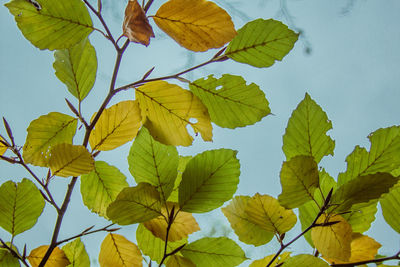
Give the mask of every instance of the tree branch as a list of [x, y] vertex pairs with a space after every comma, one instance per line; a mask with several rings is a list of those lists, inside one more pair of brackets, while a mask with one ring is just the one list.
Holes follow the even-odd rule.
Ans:
[[96, 230], [90, 231], [89, 230], [93, 228], [93, 226], [83, 231], [79, 234], [73, 236], [69, 238], [67, 238], [57, 242], [56, 245], [56, 246], [60, 246], [59, 245], [83, 236], [89, 235], [95, 233], [104, 231], [111, 232], [116, 230], [120, 228], [114, 229], [107, 229], [110, 227], [114, 225], [114, 223], [112, 223], [102, 228]]
[[0, 246], [1, 247], [2, 247], [8, 250], [13, 256], [14, 257], [18, 259], [20, 261], [26, 266], [29, 267], [29, 265], [27, 263], [25, 258], [20, 256], [16, 251], [9, 246], [0, 238], [0, 242], [2, 246]]
[[348, 263], [338, 264], [331, 264], [332, 267], [349, 267], [361, 265], [372, 263], [379, 263], [384, 261], [393, 260], [400, 260], [400, 251], [397, 252], [397, 253], [392, 256], [376, 259], [368, 260], [357, 262]]

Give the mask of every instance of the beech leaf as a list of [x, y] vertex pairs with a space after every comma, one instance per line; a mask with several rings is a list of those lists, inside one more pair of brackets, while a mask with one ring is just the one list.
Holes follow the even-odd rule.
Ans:
[[380, 202], [382, 210], [382, 213], [385, 220], [396, 232], [400, 233], [400, 184], [398, 184], [394, 187], [393, 187], [391, 191], [382, 198], [381, 198]]
[[[4, 145], [4, 144], [0, 142], [0, 155], [3, 155], [6, 151], [8, 148], [8, 147]], [[0, 136], [0, 140], [5, 141], [3, 138], [3, 137]]]
[[136, 266], [141, 267], [143, 259], [140, 251], [136, 244], [133, 243], [127, 239], [122, 235], [109, 233], [102, 242], [99, 255], [99, 262], [101, 267], [106, 267], [111, 266], [115, 267]]
[[[46, 267], [67, 267], [70, 263], [63, 250], [62, 251], [59, 247], [55, 247], [46, 263]], [[32, 267], [38, 267], [45, 254], [48, 249], [49, 246], [45, 245], [43, 245], [32, 250], [27, 258]]]
[[66, 256], [71, 263], [72, 264], [67, 267], [89, 267], [90, 265], [90, 260], [85, 248], [85, 247], [80, 238], [78, 238], [73, 241], [63, 246], [62, 249], [64, 252]]
[[143, 9], [139, 4], [137, 0], [129, 0], [125, 10], [125, 15], [123, 25], [123, 35], [127, 37], [130, 41], [142, 44], [148, 46], [150, 42], [150, 38], [155, 37], [151, 26], [147, 18]]

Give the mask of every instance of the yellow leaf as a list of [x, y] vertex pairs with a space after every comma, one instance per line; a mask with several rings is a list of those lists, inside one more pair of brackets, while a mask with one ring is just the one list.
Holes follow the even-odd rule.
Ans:
[[111, 150], [120, 146], [132, 140], [136, 136], [141, 124], [141, 118], [139, 106], [137, 101], [123, 101], [104, 110], [96, 124], [95, 128], [91, 133], [89, 140], [90, 145], [93, 150], [99, 150], [103, 151], [107, 150]]
[[129, 0], [125, 12], [125, 16], [123, 24], [123, 35], [128, 37], [128, 39], [132, 42], [140, 43], [146, 46], [148, 46], [150, 42], [150, 38], [154, 37], [154, 33], [142, 7], [139, 4], [137, 0]]
[[[168, 237], [168, 241], [175, 242], [187, 237], [190, 234], [199, 230], [200, 230], [199, 226], [191, 213], [180, 211], [176, 216], [172, 225], [171, 226]], [[167, 239], [166, 238], [166, 232], [168, 224], [166, 218], [168, 218], [167, 210], [164, 206], [161, 211], [163, 215], [149, 221], [143, 223], [144, 226], [153, 233], [153, 235], [163, 240]], [[175, 212], [179, 209], [178, 204], [169, 202], [167, 205], [169, 213], [171, 211], [173, 206], [175, 206]]]
[[[250, 267], [264, 267], [268, 265], [266, 264], [269, 264], [275, 255], [276, 254], [272, 254], [262, 259], [256, 260], [252, 262], [249, 266]], [[276, 266], [283, 263], [286, 259], [290, 257], [290, 253], [292, 252], [284, 252], [269, 265], [272, 266]]]
[[[47, 267], [65, 267], [69, 265], [70, 263], [63, 250], [62, 251], [59, 247], [55, 247], [55, 248], [51, 254], [46, 264], [44, 265]], [[31, 251], [29, 256], [27, 257], [32, 267], [37, 267], [43, 258], [49, 246], [45, 245], [43, 245]]]
[[203, 140], [208, 141], [212, 141], [212, 127], [210, 118], [207, 109], [199, 99], [189, 91], [182, 88], [174, 84], [170, 84], [164, 81], [155, 81], [136, 88], [136, 98], [139, 102], [143, 123], [156, 140], [168, 145], [179, 146], [177, 145], [187, 146], [191, 145], [193, 138], [188, 132], [186, 128], [189, 124], [193, 128], [194, 132], [202, 135]]
[[247, 205], [246, 212], [250, 221], [255, 224], [267, 231], [280, 234], [284, 233], [290, 230], [297, 222], [297, 218], [293, 211], [289, 209], [284, 208], [279, 204], [278, 200], [268, 195], [260, 195], [258, 193], [249, 200]]
[[327, 258], [326, 260], [330, 262], [331, 263], [339, 264], [340, 263], [346, 263], [357, 262], [374, 259], [381, 245], [372, 238], [365, 235], [363, 235], [359, 233], [353, 233], [352, 237], [351, 246], [351, 256], [349, 260], [347, 261], [332, 260]]
[[99, 262], [101, 267], [115, 267], [138, 266], [142, 266], [142, 262], [143, 260], [142, 255], [137, 245], [131, 242], [121, 235], [109, 233], [106, 237], [102, 242], [100, 251], [99, 256]]
[[175, 254], [169, 257], [166, 263], [166, 267], [195, 267], [196, 265], [189, 259]]
[[[0, 155], [3, 155], [7, 149], [7, 145], [6, 147], [1, 141], [0, 144]], [[5, 141], [1, 136], [0, 135], [0, 140]]]
[[51, 170], [53, 175], [56, 175], [62, 177], [77, 176], [91, 172], [94, 168], [94, 160], [91, 154], [87, 150], [84, 146], [67, 144], [60, 144], [53, 147], [50, 152], [49, 166]]
[[228, 13], [211, 1], [201, 0], [170, 0], [161, 6], [153, 18], [156, 24], [179, 44], [188, 49], [194, 51], [205, 51], [211, 48], [216, 48], [221, 47], [226, 43], [232, 40], [236, 33], [232, 20]]
[[331, 222], [338, 222], [334, 224], [326, 226], [318, 226], [313, 228], [311, 232], [311, 237], [314, 244], [316, 248], [321, 253], [324, 258], [328, 258], [334, 261], [349, 261], [351, 254], [351, 250], [352, 230], [351, 226], [342, 216], [338, 215], [327, 216], [324, 214], [317, 220], [317, 224], [321, 224]]

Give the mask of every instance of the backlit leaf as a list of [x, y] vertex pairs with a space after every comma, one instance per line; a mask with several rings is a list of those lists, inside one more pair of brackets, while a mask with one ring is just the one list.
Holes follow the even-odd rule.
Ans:
[[41, 214], [45, 205], [45, 202], [41, 194], [33, 182], [25, 178], [21, 182], [15, 183], [12, 181], [7, 181], [0, 186], [0, 226], [14, 236], [15, 236], [33, 227], [36, 223], [38, 218]]
[[[59, 247], [55, 247], [50, 256], [45, 266], [48, 267], [65, 267], [69, 265], [70, 263], [63, 250], [62, 251]], [[32, 250], [27, 258], [32, 266], [33, 267], [38, 267], [46, 252], [49, 246], [45, 245], [43, 245]]]
[[389, 192], [390, 188], [396, 184], [399, 179], [398, 177], [394, 177], [388, 173], [376, 173], [358, 177], [353, 179], [339, 187], [333, 195], [331, 202], [336, 204], [339, 206], [335, 206], [335, 212], [348, 211], [351, 207], [353, 205], [361, 203], [367, 203], [370, 201], [376, 200], [380, 198], [382, 194]]
[[293, 112], [289, 120], [283, 139], [283, 146], [282, 148], [288, 160], [295, 156], [300, 155], [306, 155], [313, 156], [316, 162], [319, 163], [322, 158], [327, 155], [333, 155], [333, 150], [336, 143], [325, 133], [332, 128], [332, 124], [326, 114], [318, 104], [306, 93], [305, 97]]
[[177, 255], [173, 255], [169, 257], [166, 263], [166, 267], [196, 267], [196, 266], [192, 261], [187, 258]]
[[90, 136], [89, 141], [92, 150], [102, 150], [102, 151], [114, 149], [132, 140], [136, 136], [141, 124], [141, 118], [139, 106], [137, 101], [127, 100], [129, 101], [123, 101], [116, 104], [105, 110], [101, 115], [95, 127]]
[[203, 140], [208, 141], [212, 141], [212, 128], [209, 115], [207, 109], [201, 101], [192, 93], [174, 84], [170, 84], [164, 81], [155, 81], [136, 88], [136, 96], [142, 113], [142, 121], [151, 134], [156, 140], [168, 145], [179, 146], [177, 145], [187, 146], [191, 145], [193, 139], [185, 128], [189, 125], [193, 128], [194, 132], [202, 135]]
[[170, 0], [159, 8], [156, 14], [153, 18], [156, 23], [159, 27], [179, 44], [187, 49], [194, 51], [205, 51], [211, 48], [217, 48], [221, 47], [226, 43], [232, 40], [236, 33], [232, 20], [228, 13], [211, 1], [203, 0]]
[[282, 192], [278, 198], [280, 204], [287, 208], [295, 208], [300, 206], [310, 200], [314, 199], [313, 195], [315, 190], [319, 185], [319, 179], [318, 166], [313, 157], [311, 156], [296, 156], [283, 163], [280, 174], [280, 179], [282, 187]]
[[125, 10], [125, 15], [123, 25], [123, 35], [127, 37], [132, 42], [140, 43], [146, 46], [148, 46], [150, 42], [150, 38], [154, 37], [154, 33], [142, 7], [139, 4], [137, 0], [129, 0]]
[[169, 195], [168, 201], [173, 202], [179, 202], [179, 188], [182, 178], [182, 176], [187, 164], [192, 158], [192, 156], [180, 156], [179, 158], [178, 167], [177, 171], [178, 171], [176, 179], [175, 179], [173, 191], [172, 191], [170, 197]]
[[381, 207], [382, 209], [382, 213], [385, 220], [393, 229], [399, 233], [400, 233], [400, 184], [398, 184], [386, 195], [382, 198], [380, 200]]
[[311, 233], [312, 239], [315, 246], [324, 258], [328, 258], [334, 261], [349, 261], [351, 254], [351, 250], [352, 230], [350, 224], [345, 221], [340, 215], [335, 215], [328, 217], [324, 214], [317, 220], [317, 224], [321, 224], [331, 222], [339, 222], [332, 225], [324, 226], [320, 226], [312, 228]]
[[122, 225], [127, 225], [146, 221], [158, 217], [161, 213], [161, 205], [159, 192], [157, 191], [155, 187], [146, 183], [141, 183], [134, 187], [128, 187], [122, 190], [118, 195], [115, 201], [111, 203], [107, 209], [107, 216], [115, 223]]
[[99, 255], [99, 262], [101, 267], [119, 267], [136, 266], [141, 267], [143, 259], [140, 251], [136, 244], [133, 243], [127, 239], [122, 235], [109, 233], [102, 242]]
[[342, 215], [343, 217], [352, 227], [353, 232], [360, 233], [362, 233], [366, 231], [370, 228], [373, 221], [375, 221], [375, 215], [377, 211], [377, 201], [373, 201], [372, 203], [367, 205], [367, 207], [364, 203], [353, 205], [351, 208], [351, 212]]
[[54, 53], [55, 60], [52, 67], [55, 69], [55, 73], [59, 80], [67, 86], [69, 92], [81, 102], [88, 94], [92, 88], [96, 79], [97, 65], [97, 61], [96, 52], [94, 48], [87, 37], [75, 45], [67, 49], [59, 50]]
[[91, 211], [96, 213], [103, 217], [107, 218], [106, 213], [107, 208], [110, 203], [114, 201], [123, 188], [130, 186], [126, 181], [125, 175], [120, 172], [116, 167], [109, 165], [105, 162], [101, 161], [96, 161], [94, 170], [88, 174], [82, 175], [81, 180], [81, 193], [83, 202]]
[[232, 240], [228, 238], [224, 237], [213, 238], [209, 237], [205, 237], [188, 244], [181, 251], [182, 255], [187, 258], [191, 260], [197, 267], [209, 267], [232, 266], [236, 266], [238, 265], [247, 259], [244, 252], [239, 245], [238, 245]]
[[77, 126], [77, 119], [61, 113], [55, 112], [48, 113], [31, 122], [27, 130], [28, 133], [25, 144], [23, 148], [23, 157], [25, 162], [35, 165], [44, 167], [48, 166], [48, 162], [50, 154], [51, 147], [57, 144], [64, 143], [72, 144], [72, 140], [75, 134]]
[[275, 254], [270, 255], [261, 259], [253, 261], [249, 266], [250, 267], [264, 267], [268, 265], [270, 262], [270, 266], [278, 266], [278, 265], [283, 263], [284, 262], [289, 258], [290, 258], [290, 252], [283, 252], [281, 255], [272, 262], [270, 261], [274, 258]]
[[71, 0], [64, 2], [49, 0], [37, 0], [41, 8], [39, 11], [30, 1], [22, 0], [13, 0], [5, 5], [15, 17], [18, 26], [23, 34], [32, 44], [40, 49], [47, 49], [51, 50], [68, 48], [74, 45], [88, 36], [93, 30], [91, 18], [83, 2], [79, 0]]
[[324, 261], [323, 260], [312, 255], [306, 254], [302, 254], [291, 257], [285, 261], [285, 263], [281, 266], [286, 267], [295, 267], [302, 266], [307, 267], [305, 266], [320, 267], [329, 267], [329, 264]]
[[70, 267], [89, 267], [90, 265], [90, 260], [85, 248], [84, 244], [81, 242], [80, 238], [78, 238], [73, 241], [63, 246], [62, 249], [67, 257], [71, 264], [67, 266]]
[[[188, 237], [188, 235], [199, 230], [200, 230], [199, 226], [191, 213], [180, 211], [175, 217], [173, 222], [170, 228], [168, 237], [168, 241], [175, 242], [183, 239]], [[175, 211], [179, 210], [179, 206], [175, 203], [167, 202], [167, 208], [165, 206], [160, 210], [163, 215], [151, 220], [144, 222], [143, 224], [147, 229], [151, 231], [154, 236], [164, 240], [166, 239], [166, 233], [168, 225], [167, 218], [173, 206]], [[167, 211], [168, 207], [168, 213]]]
[[[156, 237], [147, 229], [141, 224], [139, 224], [136, 233], [137, 242], [139, 247], [143, 254], [148, 256], [154, 261], [160, 263], [163, 257], [164, 253], [165, 241], [162, 240]], [[167, 242], [167, 254], [173, 251], [179, 247], [187, 243], [187, 239], [183, 239], [175, 242]]]
[[246, 81], [240, 76], [235, 76], [227, 74], [223, 74], [221, 78], [217, 79], [211, 75], [206, 79], [203, 78], [195, 81], [190, 84], [190, 89], [204, 104], [208, 109], [212, 122], [221, 127], [231, 128], [242, 127], [253, 124], [259, 121], [264, 117], [270, 114], [269, 102], [266, 100], [264, 92], [255, 84], [246, 85]]
[[193, 157], [186, 166], [179, 189], [179, 202], [181, 210], [194, 213], [201, 213], [210, 211], [219, 207], [226, 201], [230, 200], [236, 191], [239, 180], [240, 170], [240, 166], [239, 161], [236, 157], [237, 151], [225, 149], [214, 150], [206, 151]]
[[250, 196], [236, 196], [227, 206], [221, 209], [224, 214], [229, 221], [232, 229], [234, 230], [240, 241], [257, 246], [263, 245], [269, 242], [275, 235], [271, 232], [265, 230], [257, 224], [250, 221], [246, 212], [245, 212]]
[[[0, 155], [3, 155], [6, 151], [8, 149], [7, 146], [6, 146], [2, 143], [0, 141]], [[1, 136], [0, 135], [0, 140], [5, 141]]]
[[238, 30], [236, 37], [230, 42], [224, 54], [238, 62], [245, 63], [257, 67], [268, 67], [274, 64], [276, 60], [281, 61], [285, 55], [287, 55], [294, 45], [298, 38], [298, 34], [287, 28], [288, 27], [279, 21], [271, 19], [267, 20], [261, 19], [257, 19], [248, 23]]
[[12, 255], [7, 249], [1, 248], [0, 249], [0, 266], [13, 267], [20, 267], [20, 264], [17, 258]]
[[364, 148], [356, 146], [353, 152], [346, 158], [347, 166], [347, 171], [338, 175], [338, 184], [341, 185], [361, 175], [373, 174], [379, 172], [391, 172], [398, 168], [400, 164], [400, 126], [391, 126], [393, 127], [379, 129], [372, 133], [368, 137], [371, 144], [370, 150], [369, 152]]
[[146, 182], [153, 185], [158, 188], [162, 199], [165, 203], [173, 189], [175, 180], [177, 176], [177, 170], [179, 159], [178, 153], [175, 147], [165, 145], [154, 140], [145, 127], [142, 127], [138, 135], [133, 143], [128, 156], [129, 170], [137, 183]]
[[51, 170], [53, 175], [62, 177], [77, 176], [91, 172], [94, 168], [94, 160], [91, 154], [87, 150], [84, 146], [67, 144], [59, 144], [52, 147], [51, 151], [51, 155], [49, 161], [49, 166]]
[[279, 204], [278, 200], [268, 195], [260, 195], [258, 193], [248, 200], [247, 206], [245, 210], [250, 221], [255, 224], [267, 231], [273, 233], [282, 234], [287, 232], [297, 223], [297, 218], [293, 211], [287, 209], [283, 207]]

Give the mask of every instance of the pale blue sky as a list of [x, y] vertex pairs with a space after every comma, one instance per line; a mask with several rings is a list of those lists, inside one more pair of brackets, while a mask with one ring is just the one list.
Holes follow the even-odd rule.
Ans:
[[[325, 158], [320, 164], [334, 177], [346, 167], [345, 158], [357, 144], [368, 148], [367, 135], [379, 128], [400, 124], [400, 51], [400, 2], [395, 0], [355, 0], [348, 13], [342, 14], [350, 0], [287, 0], [287, 5], [294, 25], [304, 31], [307, 40], [312, 46], [312, 55], [305, 55], [302, 41], [297, 42], [294, 48], [284, 60], [266, 69], [258, 69], [231, 61], [212, 65], [186, 77], [196, 79], [212, 73], [220, 74], [227, 73], [241, 75], [249, 82], [257, 83], [265, 93], [273, 113], [255, 125], [240, 129], [232, 130], [215, 127], [213, 143], [204, 143], [199, 137], [191, 148], [180, 148], [181, 155], [195, 154], [208, 149], [223, 147], [237, 149], [241, 165], [241, 176], [237, 194], [253, 195], [257, 192], [277, 197], [280, 192], [279, 173], [284, 157], [282, 150], [282, 136], [291, 113], [307, 92], [326, 112], [333, 125], [333, 130], [328, 133], [336, 140], [335, 156]], [[38, 50], [25, 40], [17, 28], [13, 18], [5, 7], [0, 6], [1, 51], [0, 78], [1, 84], [0, 115], [6, 117], [13, 129], [17, 142], [23, 146], [29, 122], [42, 115], [55, 111], [71, 114], [64, 102], [65, 97], [72, 100], [65, 87], [54, 75], [52, 52]], [[148, 48], [134, 44], [129, 47], [122, 64], [119, 79], [121, 85], [139, 78], [151, 67], [157, 66], [152, 75], [156, 76], [174, 73], [185, 67], [189, 58], [197, 64], [208, 58], [215, 52], [191, 55], [157, 29], [151, 20], [156, 36]], [[87, 118], [97, 109], [107, 90], [115, 55], [113, 48], [100, 34], [92, 33], [91, 40], [96, 49], [99, 62], [98, 80], [91, 94], [82, 105]], [[66, 214], [60, 238], [68, 237], [95, 223], [98, 228], [107, 224], [105, 220], [90, 212], [82, 204], [78, 185], [69, 209]], [[288, 23], [287, 19], [279, 15], [279, 1], [239, 1], [218, 0], [219, 5], [229, 10], [228, 2], [250, 18], [276, 18]], [[53, 229], [55, 213], [48, 204], [37, 225], [31, 230], [16, 237], [16, 244], [28, 243], [28, 250], [40, 245], [48, 243]], [[381, 254], [393, 254], [400, 246], [400, 236], [387, 226], [378, 211], [378, 219], [367, 234], [373, 237], [382, 244]], [[100, 158], [120, 168], [132, 185], [133, 181], [128, 171], [126, 160], [130, 143], [114, 151], [102, 153]], [[115, 36], [119, 36], [125, 1], [121, 1], [110, 10], [110, 4], [105, 5], [107, 17]], [[9, 179], [18, 180], [28, 175], [18, 167], [0, 162], [0, 184]], [[96, 258], [104, 234], [97, 234], [84, 239], [90, 258]], [[244, 247], [249, 257], [256, 258], [276, 251], [276, 246], [268, 245], [262, 248]], [[59, 178], [52, 188], [58, 202], [62, 201], [68, 180]], [[210, 228], [210, 215], [205, 214], [197, 217], [204, 231]], [[236, 28], [240, 28], [248, 20], [239, 14], [232, 12]], [[216, 225], [224, 225], [226, 222], [219, 209], [212, 213]], [[295, 251], [311, 252], [302, 241], [293, 247]], [[134, 240], [134, 227], [127, 227], [123, 232], [127, 238]], [[133, 91], [128, 91], [115, 99], [113, 103], [133, 96]], [[163, 1], [156, 0], [148, 14], [154, 14]], [[7, 240], [8, 234], [0, 229], [0, 236]], [[292, 231], [288, 238], [295, 235], [297, 231]]]

